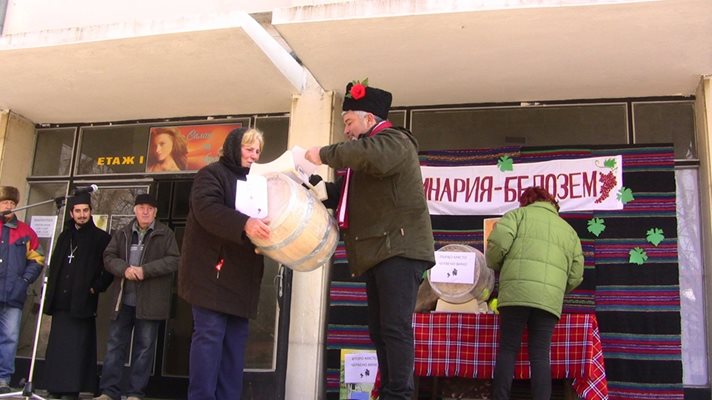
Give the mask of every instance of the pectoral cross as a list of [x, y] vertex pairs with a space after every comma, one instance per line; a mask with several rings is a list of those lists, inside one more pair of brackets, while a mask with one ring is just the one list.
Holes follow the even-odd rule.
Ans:
[[75, 253], [78, 247], [78, 245], [72, 248], [72, 242], [70, 239], [70, 255], [67, 256], [68, 260], [68, 262], [70, 265], [75, 257], [74, 253]]

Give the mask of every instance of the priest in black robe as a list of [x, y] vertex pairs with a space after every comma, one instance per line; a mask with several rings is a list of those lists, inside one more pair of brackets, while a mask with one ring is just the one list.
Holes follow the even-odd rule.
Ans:
[[50, 394], [50, 398], [77, 399], [80, 392], [96, 393], [98, 386], [96, 328], [95, 320], [99, 293], [106, 291], [114, 277], [103, 268], [103, 252], [110, 240], [110, 235], [95, 225], [92, 218], [91, 198], [88, 192], [69, 197], [67, 205], [71, 219], [67, 220], [66, 227], [59, 236], [50, 262], [44, 312], [53, 318], [48, 342], [43, 379], [45, 387]]

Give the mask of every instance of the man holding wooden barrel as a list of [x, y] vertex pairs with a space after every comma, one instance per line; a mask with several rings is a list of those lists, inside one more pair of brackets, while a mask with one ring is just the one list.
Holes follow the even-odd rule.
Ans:
[[394, 127], [387, 119], [392, 97], [391, 93], [368, 85], [366, 81], [348, 83], [343, 104], [344, 133], [349, 140], [328, 146], [310, 148], [304, 157], [316, 165], [326, 164], [335, 169], [348, 169], [342, 179], [342, 185], [330, 184], [329, 192], [333, 195], [338, 193], [337, 219], [342, 230], [352, 274], [365, 276], [367, 290], [369, 334], [376, 348], [381, 378], [380, 399], [410, 399], [413, 392], [414, 345], [413, 341], [412, 316], [423, 272], [435, 264], [431, 222], [424, 194], [415, 137], [407, 129]]

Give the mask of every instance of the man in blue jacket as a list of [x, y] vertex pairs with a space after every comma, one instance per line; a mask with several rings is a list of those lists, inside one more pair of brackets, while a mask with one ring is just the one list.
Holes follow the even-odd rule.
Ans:
[[19, 192], [17, 188], [10, 186], [1, 186], [0, 191], [0, 212], [3, 216], [3, 222], [0, 243], [0, 393], [8, 393], [12, 391], [8, 384], [14, 372], [15, 358], [19, 335], [22, 311], [26, 296], [28, 286], [38, 278], [43, 267], [44, 257], [41, 252], [38, 237], [31, 227], [19, 220], [12, 211], [17, 205], [19, 201]]

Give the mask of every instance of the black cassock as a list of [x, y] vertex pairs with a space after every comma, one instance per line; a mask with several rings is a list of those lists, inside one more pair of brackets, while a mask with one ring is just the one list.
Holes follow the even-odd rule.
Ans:
[[[46, 353], [42, 387], [53, 393], [61, 393], [96, 392], [98, 387], [96, 328], [95, 322], [98, 294], [106, 290], [113, 280], [113, 276], [103, 269], [103, 252], [110, 239], [108, 234], [94, 225], [91, 220], [77, 231], [73, 221], [69, 221], [68, 226], [60, 235], [50, 261], [44, 312], [52, 316], [52, 323]], [[90, 289], [94, 289], [93, 295]]]

